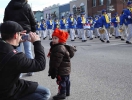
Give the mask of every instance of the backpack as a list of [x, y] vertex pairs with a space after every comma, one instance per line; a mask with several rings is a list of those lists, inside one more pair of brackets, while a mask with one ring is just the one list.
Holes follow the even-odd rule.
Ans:
[[69, 52], [70, 56], [71, 59], [74, 55], [74, 51], [75, 53], [77, 51], [76, 46], [64, 45], [68, 52]]

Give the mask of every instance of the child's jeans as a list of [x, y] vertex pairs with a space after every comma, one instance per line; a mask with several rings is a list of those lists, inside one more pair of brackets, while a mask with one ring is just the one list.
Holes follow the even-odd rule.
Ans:
[[70, 80], [70, 75], [66, 75], [60, 76], [58, 74], [57, 79], [57, 84], [59, 85], [58, 89], [58, 93], [61, 94], [70, 94], [70, 82], [69, 78]]

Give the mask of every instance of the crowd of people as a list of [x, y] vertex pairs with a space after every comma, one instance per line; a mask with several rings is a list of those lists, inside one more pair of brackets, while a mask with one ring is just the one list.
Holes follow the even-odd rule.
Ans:
[[59, 21], [59, 19], [54, 19], [54, 20], [50, 18], [48, 20], [44, 20], [44, 19], [39, 22], [37, 22], [36, 28], [37, 32], [40, 36], [41, 38], [42, 36], [44, 41], [49, 34], [49, 40], [53, 39], [51, 37], [54, 29], [55, 30], [57, 28], [62, 29], [60, 30], [68, 31], [70, 35], [71, 41], [75, 41], [75, 40], [77, 37], [83, 41], [81, 42], [86, 42], [88, 37], [91, 41], [92, 40], [95, 38], [93, 37], [98, 38], [103, 42], [105, 42], [105, 38], [107, 43], [110, 43], [110, 39], [113, 35], [116, 39], [121, 39], [122, 41], [126, 41], [127, 44], [131, 44], [130, 40], [132, 36], [131, 26], [132, 24], [132, 15], [131, 17], [132, 9], [132, 3], [130, 2], [127, 3], [127, 8], [122, 10], [122, 13], [120, 14], [116, 13], [111, 17], [108, 15], [106, 10], [104, 8], [101, 15], [97, 15], [93, 17], [89, 16], [88, 18], [85, 17], [85, 13], [81, 13], [81, 14], [76, 17], [78, 18], [74, 18], [74, 15], [72, 14], [69, 15], [69, 18], [65, 18], [63, 15], [62, 17]]

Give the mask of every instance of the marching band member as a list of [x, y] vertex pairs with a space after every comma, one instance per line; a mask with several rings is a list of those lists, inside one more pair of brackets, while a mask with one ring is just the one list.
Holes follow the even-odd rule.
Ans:
[[125, 17], [124, 14], [124, 10], [123, 10], [121, 15], [120, 18], [120, 32], [122, 35], [121, 39], [123, 42], [128, 35], [127, 34], [127, 27], [128, 25], [125, 18], [123, 17]]
[[88, 23], [90, 24], [89, 36], [90, 40], [93, 40], [93, 34], [94, 26], [94, 22], [92, 18], [93, 17], [89, 17]]
[[104, 29], [104, 33], [100, 35], [100, 39], [102, 42], [106, 42], [104, 40], [104, 35], [107, 41], [107, 43], [110, 43], [108, 33], [108, 31], [107, 31], [110, 26], [110, 21], [108, 16], [106, 12], [106, 10], [102, 10], [102, 18], [101, 16], [100, 21], [101, 25], [100, 23], [100, 28], [103, 28]]
[[117, 13], [113, 16], [115, 17], [110, 21], [114, 24], [115, 30], [115, 38], [118, 39], [116, 38], [121, 38], [120, 31], [119, 33], [119, 28], [120, 18]]
[[67, 23], [67, 21], [64, 17], [63, 15], [62, 18], [60, 21], [60, 29], [66, 31], [67, 31], [66, 25]]
[[50, 17], [46, 23], [47, 25], [47, 31], [49, 35], [49, 40], [52, 40], [53, 26], [53, 22]]
[[57, 18], [56, 20], [55, 18], [54, 23], [54, 29], [53, 27], [54, 31], [56, 28], [60, 28], [60, 24]]
[[95, 39], [96, 37], [100, 38], [100, 35], [98, 30], [100, 22], [99, 24], [99, 16], [96, 15], [95, 18], [94, 22], [95, 22], [94, 26], [95, 32]]
[[82, 13], [80, 18], [79, 16], [77, 19], [77, 25], [79, 38], [82, 39], [82, 42], [86, 42], [87, 41], [86, 38], [86, 29], [85, 31], [84, 27], [86, 23], [86, 18], [83, 16], [86, 14]]
[[131, 44], [130, 40], [132, 37], [132, 2], [129, 1], [127, 4], [127, 9], [124, 10], [124, 18], [126, 19], [128, 26], [128, 34], [129, 32], [126, 42], [127, 44]]
[[74, 41], [76, 37], [75, 36], [75, 32], [74, 27], [75, 29], [74, 23], [75, 25], [75, 19], [73, 18], [73, 14], [70, 14], [69, 18], [68, 19], [68, 28], [70, 29], [70, 33], [71, 41]]
[[46, 39], [47, 35], [46, 28], [47, 26], [45, 20], [42, 20], [41, 25], [40, 25], [42, 33], [43, 39], [44, 41]]
[[41, 39], [41, 26], [40, 28], [41, 23], [39, 22], [37, 22], [36, 28], [36, 32], [40, 37]]

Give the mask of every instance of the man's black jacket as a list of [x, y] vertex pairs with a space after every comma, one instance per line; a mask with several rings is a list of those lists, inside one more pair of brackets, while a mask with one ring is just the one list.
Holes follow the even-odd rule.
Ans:
[[11, 0], [5, 9], [4, 17], [3, 21], [5, 22], [6, 21], [10, 21], [8, 20], [13, 21], [14, 21], [18, 23], [26, 30], [27, 30], [27, 34], [29, 31], [35, 32], [36, 30], [35, 26], [36, 24], [35, 18], [33, 13], [29, 4], [28, 5], [26, 0]]
[[[37, 82], [33, 82], [22, 80], [24, 79], [19, 79], [19, 77], [20, 73], [24, 73], [33, 72], [41, 71], [45, 69], [45, 65], [46, 61], [45, 57], [44, 48], [42, 46], [40, 41], [37, 41], [33, 43], [34, 47], [35, 58], [33, 59], [31, 59], [27, 58], [25, 54], [21, 52], [20, 53], [16, 53], [8, 62], [5, 66], [0, 72], [0, 100], [16, 100], [30, 93], [33, 93], [36, 89], [38, 85], [38, 83]], [[14, 50], [14, 47], [7, 43], [0, 40], [0, 63], [4, 57], [11, 51]]]

